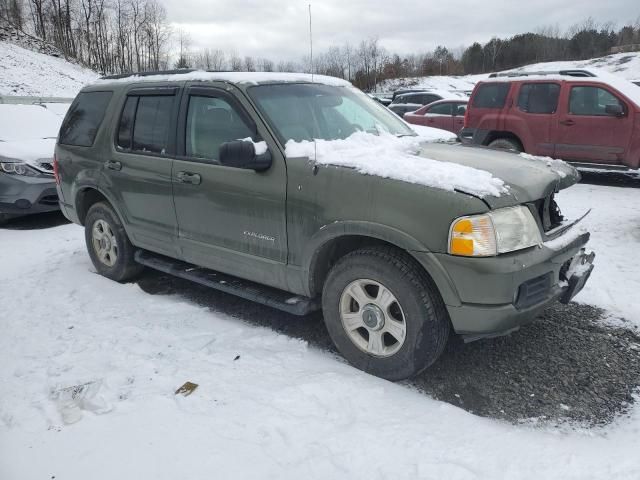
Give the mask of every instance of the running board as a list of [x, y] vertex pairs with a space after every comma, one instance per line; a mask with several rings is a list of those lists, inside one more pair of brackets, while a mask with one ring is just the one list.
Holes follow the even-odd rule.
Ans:
[[204, 268], [167, 257], [155, 254], [142, 250], [136, 250], [134, 257], [136, 262], [151, 268], [227, 293], [296, 315], [303, 316], [320, 309], [318, 300], [292, 294], [288, 292]]

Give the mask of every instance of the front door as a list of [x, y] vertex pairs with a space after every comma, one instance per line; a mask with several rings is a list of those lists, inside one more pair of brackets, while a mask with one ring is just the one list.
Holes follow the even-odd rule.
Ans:
[[[286, 210], [286, 168], [283, 157], [263, 126], [254, 124], [246, 110], [251, 107], [243, 97], [233, 95], [229, 91], [210, 87], [194, 86], [187, 88], [181, 102], [178, 132], [178, 156], [173, 165], [173, 185], [175, 209], [178, 221], [178, 238], [185, 259], [192, 263], [282, 288], [286, 286], [276, 272], [286, 263], [287, 253]], [[219, 162], [219, 149], [223, 143], [246, 138], [266, 142], [273, 158], [272, 168], [264, 172], [222, 166]]]
[[[576, 84], [565, 90], [561, 104], [555, 151], [555, 156], [566, 160], [613, 164], [619, 164], [623, 162], [630, 138], [633, 125], [628, 115], [629, 111], [628, 105], [603, 86]], [[611, 115], [607, 113], [607, 105], [619, 105], [624, 112], [622, 116]]]

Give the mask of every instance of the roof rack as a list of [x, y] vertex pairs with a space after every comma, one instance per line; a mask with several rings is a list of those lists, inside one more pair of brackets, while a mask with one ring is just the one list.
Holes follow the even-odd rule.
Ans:
[[568, 70], [546, 71], [509, 72], [494, 73], [490, 74], [488, 78], [505, 77], [517, 77], [553, 75], [558, 75], [576, 77], [596, 77], [596, 75], [588, 70], [572, 69], [566, 69]]
[[142, 77], [157, 75], [168, 75], [190, 73], [196, 71], [195, 69], [173, 69], [171, 70], [154, 71], [138, 72], [126, 73], [122, 74], [110, 75], [101, 77], [102, 80], [113, 80], [125, 78], [133, 76]]

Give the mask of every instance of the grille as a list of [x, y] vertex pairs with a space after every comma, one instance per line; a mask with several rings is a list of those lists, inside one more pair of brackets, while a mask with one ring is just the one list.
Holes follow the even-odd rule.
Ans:
[[552, 281], [552, 272], [550, 272], [530, 280], [521, 284], [518, 290], [517, 300], [515, 305], [517, 309], [524, 309], [541, 302], [546, 299], [551, 289]]

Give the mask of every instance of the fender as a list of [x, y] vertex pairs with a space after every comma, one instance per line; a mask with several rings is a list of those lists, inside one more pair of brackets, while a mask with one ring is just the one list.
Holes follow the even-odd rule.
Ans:
[[459, 296], [451, 279], [437, 259], [424, 244], [415, 238], [395, 228], [385, 225], [372, 222], [358, 221], [337, 221], [322, 227], [309, 241], [304, 249], [302, 270], [307, 280], [307, 288], [310, 293], [312, 280], [311, 276], [314, 269], [318, 254], [327, 243], [342, 237], [357, 236], [370, 238], [383, 241], [406, 251], [423, 266], [435, 283], [446, 304], [459, 306], [461, 304]]

